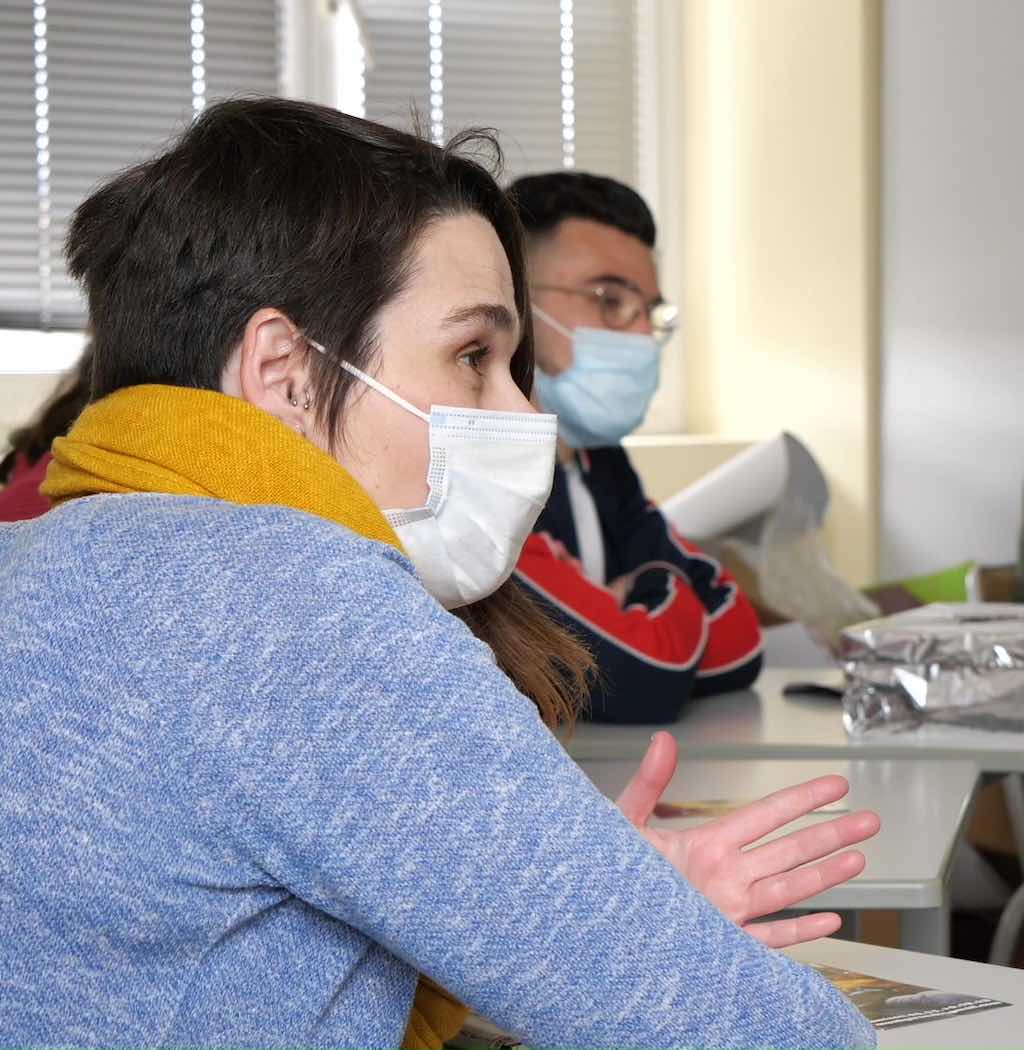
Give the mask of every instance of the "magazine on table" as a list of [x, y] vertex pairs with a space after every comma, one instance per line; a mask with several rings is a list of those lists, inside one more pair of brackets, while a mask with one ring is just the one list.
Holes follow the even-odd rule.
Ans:
[[[982, 996], [942, 991], [820, 964], [810, 965], [852, 1001], [857, 1008], [875, 1028], [885, 1029], [937, 1020], [960, 1014], [1007, 1006], [1005, 1002]], [[471, 1013], [460, 1035], [445, 1045], [460, 1050], [504, 1050], [524, 1046], [517, 1039], [475, 1014]]]
[[811, 965], [853, 1002], [864, 1016], [877, 1028], [882, 1029], [940, 1019], [960, 1014], [1006, 1006], [1010, 1004], [983, 996], [944, 991], [871, 976], [826, 965]]
[[[662, 800], [655, 805], [653, 815], [659, 819], [684, 819], [703, 818], [709, 820], [727, 815], [755, 802], [754, 798], [748, 799], [716, 799], [680, 801]], [[811, 815], [825, 814], [830, 815], [849, 812], [843, 800], [818, 806]]]

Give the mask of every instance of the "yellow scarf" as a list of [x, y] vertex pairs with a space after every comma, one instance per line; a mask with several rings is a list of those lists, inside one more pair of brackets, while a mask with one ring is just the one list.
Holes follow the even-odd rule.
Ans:
[[[213, 498], [246, 505], [283, 505], [344, 525], [362, 535], [401, 548], [400, 541], [384, 516], [357, 482], [333, 458], [268, 414], [244, 401], [212, 391], [170, 386], [147, 385], [123, 389], [87, 407], [67, 437], [54, 441], [54, 457], [40, 491], [54, 503], [98, 493], [162, 493]], [[402, 1046], [407, 1050], [438, 1050], [461, 1029], [468, 1010], [441, 988], [421, 976]]]

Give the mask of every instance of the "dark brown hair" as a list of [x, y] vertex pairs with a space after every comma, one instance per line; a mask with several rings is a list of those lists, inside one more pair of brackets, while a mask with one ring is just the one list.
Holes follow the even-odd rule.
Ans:
[[250, 317], [262, 307], [277, 307], [308, 335], [328, 348], [329, 358], [312, 355], [313, 380], [319, 417], [335, 439], [352, 376], [335, 365], [341, 357], [365, 370], [375, 348], [375, 317], [404, 288], [416, 239], [437, 219], [474, 210], [491, 223], [509, 259], [524, 337], [512, 363], [513, 377], [527, 393], [532, 385], [533, 360], [521, 231], [517, 215], [491, 174], [469, 151], [501, 158], [496, 141], [488, 131], [466, 131], [441, 148], [417, 136], [308, 103], [268, 98], [226, 101], [209, 107], [166, 152], [110, 180], [79, 207], [69, 228], [66, 251], [70, 273], [85, 284], [95, 337], [94, 397], [100, 398], [121, 387], [152, 381], [219, 390], [222, 372]]
[[[311, 376], [318, 416], [334, 443], [339, 436], [352, 377], [337, 364], [343, 359], [366, 371], [376, 348], [376, 317], [405, 287], [416, 242], [433, 221], [471, 211], [490, 221], [508, 257], [523, 336], [511, 363], [513, 378], [528, 396], [532, 386], [533, 350], [521, 228], [516, 213], [489, 169], [477, 158], [487, 153], [500, 166], [500, 152], [490, 132], [465, 132], [440, 148], [421, 137], [308, 103], [266, 98], [229, 100], [210, 107], [164, 153], [113, 178], [79, 207], [69, 228], [66, 251], [70, 272], [82, 281], [87, 292], [94, 345], [93, 395], [98, 398], [130, 384], [157, 383], [219, 389], [224, 367], [252, 315], [264, 306], [280, 309], [298, 328], [327, 348], [327, 356], [311, 355]], [[514, 582], [460, 615], [492, 648], [501, 667], [535, 703], [548, 725], [571, 721], [586, 695], [593, 662], [579, 643], [549, 619]]]
[[0, 485], [8, 482], [19, 454], [30, 467], [49, 451], [55, 438], [64, 436], [89, 401], [92, 358], [91, 349], [87, 346], [75, 368], [59, 382], [54, 393], [31, 422], [11, 433], [8, 439], [10, 450], [0, 461]]

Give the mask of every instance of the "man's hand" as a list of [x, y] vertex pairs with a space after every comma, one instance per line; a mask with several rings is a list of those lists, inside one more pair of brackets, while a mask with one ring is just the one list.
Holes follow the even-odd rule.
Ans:
[[838, 914], [820, 913], [756, 924], [751, 920], [786, 909], [860, 874], [865, 865], [862, 853], [846, 848], [874, 836], [880, 827], [878, 815], [868, 810], [841, 816], [749, 849], [752, 843], [796, 819], [847, 795], [849, 784], [842, 776], [825, 776], [783, 790], [695, 828], [675, 831], [647, 826], [658, 801], [675, 774], [678, 758], [677, 744], [669, 732], [656, 733], [640, 767], [617, 801], [619, 808], [641, 834], [665, 856], [685, 878], [730, 919], [770, 947], [782, 947], [830, 935], [841, 925]]
[[610, 591], [614, 597], [619, 608], [623, 607], [627, 596], [632, 588], [634, 578], [634, 574], [625, 574], [605, 584], [606, 589]]

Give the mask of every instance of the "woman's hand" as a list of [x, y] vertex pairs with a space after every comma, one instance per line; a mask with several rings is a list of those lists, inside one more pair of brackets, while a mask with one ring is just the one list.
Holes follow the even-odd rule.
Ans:
[[684, 877], [730, 919], [768, 946], [783, 947], [831, 934], [841, 925], [838, 914], [820, 913], [756, 924], [750, 921], [791, 907], [861, 873], [865, 862], [859, 850], [839, 852], [876, 834], [880, 825], [878, 815], [868, 810], [841, 816], [749, 849], [751, 844], [796, 819], [847, 795], [849, 784], [842, 776], [824, 776], [781, 791], [697, 827], [677, 831], [647, 826], [661, 796], [676, 773], [678, 747], [669, 732], [657, 732], [637, 772], [618, 799], [618, 807], [643, 836], [669, 860]]

